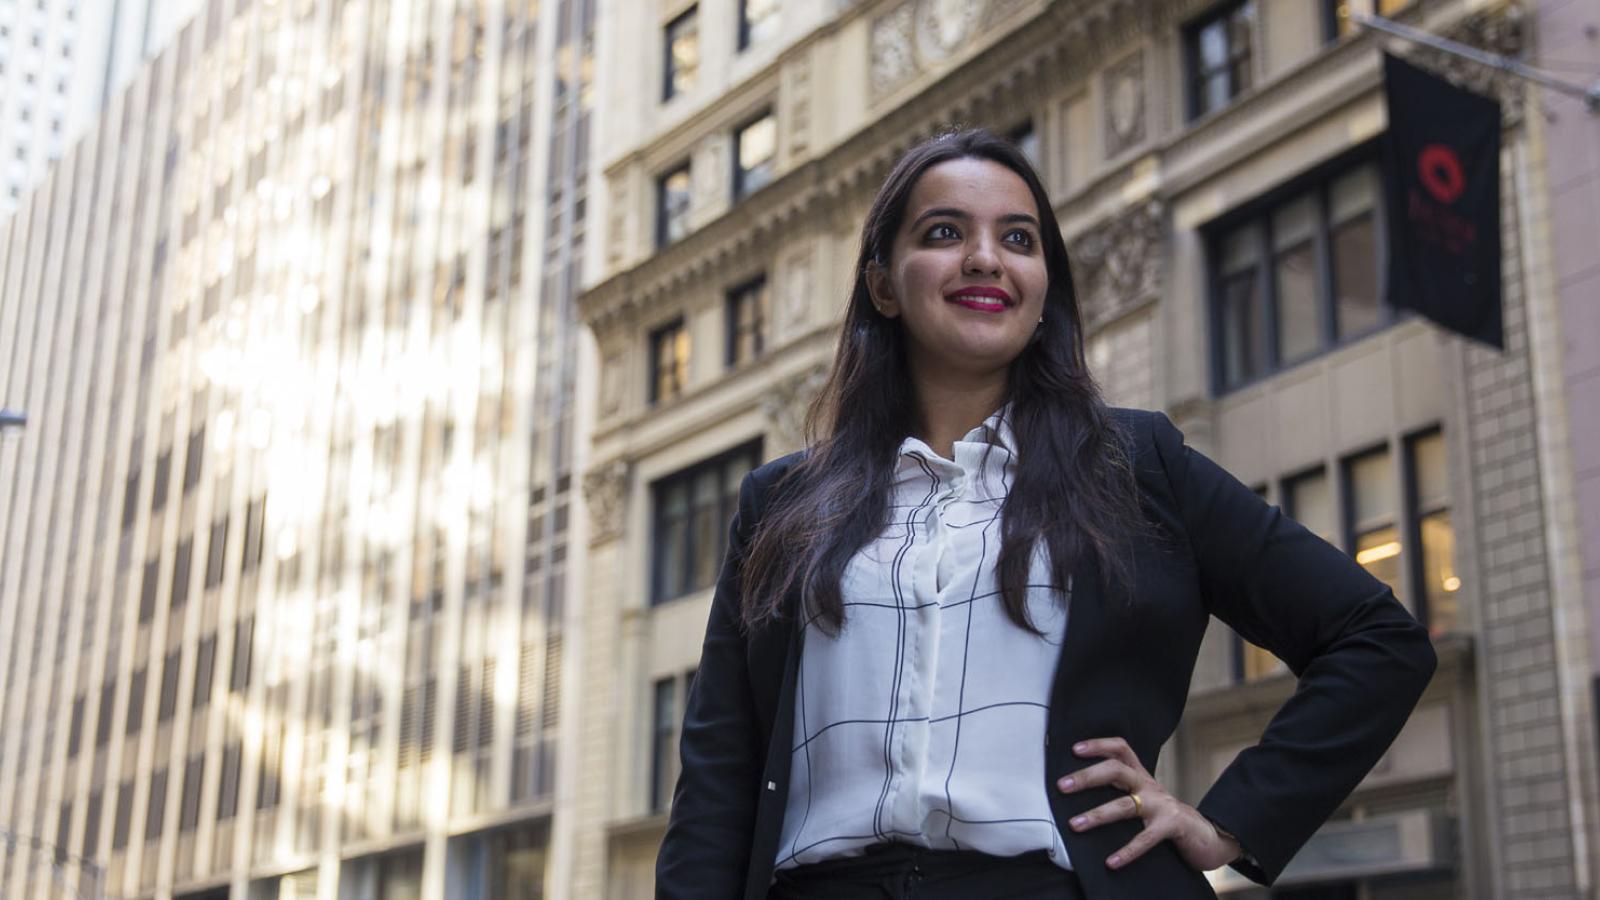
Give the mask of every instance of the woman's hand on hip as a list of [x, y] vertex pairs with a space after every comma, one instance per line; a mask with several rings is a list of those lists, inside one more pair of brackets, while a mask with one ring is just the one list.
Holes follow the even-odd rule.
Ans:
[[1105, 861], [1110, 868], [1119, 868], [1138, 858], [1162, 840], [1171, 840], [1187, 864], [1202, 872], [1229, 864], [1242, 853], [1239, 843], [1221, 832], [1196, 809], [1174, 798], [1147, 772], [1124, 739], [1115, 737], [1083, 741], [1073, 746], [1074, 754], [1083, 757], [1105, 757], [1102, 761], [1057, 780], [1057, 788], [1066, 794], [1097, 786], [1111, 786], [1128, 794], [1074, 817], [1069, 825], [1079, 833], [1116, 820], [1142, 818], [1144, 830]]

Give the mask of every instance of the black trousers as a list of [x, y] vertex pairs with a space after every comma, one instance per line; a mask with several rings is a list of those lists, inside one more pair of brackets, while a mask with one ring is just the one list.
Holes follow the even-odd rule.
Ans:
[[972, 851], [931, 850], [901, 843], [886, 843], [870, 847], [865, 855], [840, 858], [778, 871], [767, 900], [977, 900], [1085, 900], [1078, 876], [1054, 864], [1043, 850], [1012, 857], [998, 857]]

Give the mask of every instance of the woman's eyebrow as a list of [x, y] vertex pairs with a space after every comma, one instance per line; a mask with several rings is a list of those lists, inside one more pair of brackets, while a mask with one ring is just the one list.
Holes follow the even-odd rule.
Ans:
[[[915, 230], [925, 219], [940, 217], [951, 218], [967, 221], [971, 220], [972, 216], [962, 209], [951, 207], [935, 207], [925, 211], [917, 217], [910, 227]], [[1018, 222], [1030, 224], [1038, 229], [1040, 223], [1034, 216], [1023, 213], [1009, 213], [998, 218], [1003, 225]]]

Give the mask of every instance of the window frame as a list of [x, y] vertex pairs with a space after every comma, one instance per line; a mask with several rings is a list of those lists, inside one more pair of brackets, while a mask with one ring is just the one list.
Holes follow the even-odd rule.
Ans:
[[661, 103], [667, 103], [692, 89], [693, 85], [686, 85], [680, 90], [675, 89], [675, 74], [674, 59], [672, 50], [675, 32], [685, 24], [692, 25], [695, 29], [697, 42], [699, 29], [698, 16], [698, 2], [690, 5], [662, 26], [662, 46], [663, 50]]
[[[691, 160], [686, 160], [665, 170], [656, 179], [655, 199], [656, 203], [655, 232], [655, 246], [658, 251], [685, 239], [689, 235], [688, 217], [692, 208], [693, 180]], [[667, 181], [681, 173], [687, 177], [689, 186], [685, 193], [683, 215], [685, 220], [682, 234], [675, 238], [670, 235], [670, 216], [667, 200], [668, 193]]]
[[[648, 402], [651, 407], [683, 395], [688, 387], [688, 379], [686, 374], [682, 383], [677, 385], [675, 390], [668, 394], [662, 394], [659, 375], [662, 362], [663, 341], [669, 334], [686, 333], [688, 326], [686, 316], [680, 315], [651, 329], [648, 333], [648, 351], [649, 369]], [[693, 354], [691, 346], [688, 354]], [[684, 362], [685, 367], [688, 362], [687, 357]]]
[[[1232, 69], [1236, 50], [1229, 27], [1224, 26], [1224, 32], [1228, 39], [1227, 48], [1229, 91], [1226, 102], [1214, 108], [1202, 109], [1203, 86], [1206, 80], [1201, 70], [1200, 35], [1209, 27], [1219, 22], [1225, 22], [1246, 6], [1256, 5], [1256, 17], [1260, 16], [1260, 5], [1254, 0], [1225, 0], [1186, 22], [1182, 27], [1182, 43], [1184, 54], [1185, 104], [1186, 122], [1194, 122], [1208, 115], [1229, 107], [1249, 86], [1242, 87], [1236, 83]], [[1251, 86], [1255, 84], [1254, 71], [1258, 46], [1257, 35], [1252, 31], [1250, 45], [1244, 63], [1252, 71]]]
[[[738, 19], [736, 43], [736, 52], [742, 53], [751, 47], [754, 43], [751, 38], [751, 21], [748, 15], [749, 0], [738, 0]], [[779, 2], [771, 15], [776, 17], [781, 15], [782, 3]]]
[[[732, 131], [732, 146], [730, 155], [732, 163], [732, 202], [741, 202], [768, 185], [776, 178], [777, 148], [777, 124], [775, 107], [769, 104], [736, 125]], [[769, 170], [766, 179], [753, 187], [748, 184], [749, 175], [756, 169], [745, 170], [740, 155], [741, 145], [744, 133], [767, 119], [771, 119], [774, 137], [772, 154], [767, 163]]]
[[[770, 298], [769, 283], [765, 271], [763, 271], [734, 285], [725, 292], [724, 313], [725, 326], [724, 368], [730, 371], [760, 359], [765, 351], [765, 329]], [[752, 342], [753, 348], [749, 359], [741, 360], [736, 357], [740, 332], [740, 321], [738, 315], [742, 302], [753, 297], [755, 305]]]
[[[712, 585], [693, 586], [690, 576], [697, 549], [693, 525], [693, 498], [691, 492], [685, 525], [687, 529], [682, 549], [686, 587], [665, 585], [663, 539], [667, 524], [663, 516], [664, 498], [666, 492], [681, 484], [691, 491], [695, 481], [707, 471], [717, 471], [719, 485], [726, 485], [727, 466], [747, 457], [751, 464], [747, 472], [760, 465], [765, 441], [761, 436], [756, 436], [689, 466], [655, 479], [649, 486], [651, 504], [649, 514], [651, 551], [648, 568], [647, 606], [655, 608], [707, 589]], [[725, 543], [727, 526], [736, 510], [738, 501], [737, 493], [719, 492], [717, 520], [720, 527], [716, 532]]]
[[[1389, 226], [1382, 187], [1383, 165], [1376, 137], [1275, 187], [1200, 227], [1205, 249], [1210, 396], [1220, 398], [1301, 366], [1351, 343], [1364, 339], [1412, 318], [1416, 314], [1389, 303], [1387, 279]], [[1333, 184], [1343, 177], [1370, 165], [1376, 187], [1372, 208], [1376, 302], [1379, 310], [1378, 323], [1366, 330], [1339, 335], [1332, 234], [1334, 229], [1330, 199]], [[1280, 357], [1279, 300], [1275, 264], [1278, 255], [1273, 246], [1272, 218], [1276, 212], [1310, 193], [1316, 209], [1313, 237], [1319, 346], [1286, 364]], [[1229, 324], [1224, 315], [1225, 289], [1234, 276], [1223, 277], [1223, 249], [1227, 236], [1247, 230], [1256, 249], [1254, 312], [1261, 326], [1259, 370], [1241, 375], [1237, 383], [1227, 383]]]
[[[1444, 442], [1446, 470], [1442, 475], [1449, 484], [1449, 437], [1441, 422], [1434, 422], [1376, 442], [1368, 443], [1337, 454], [1330, 468], [1326, 459], [1288, 473], [1276, 480], [1280, 507], [1285, 515], [1306, 527], [1297, 517], [1289, 487], [1298, 480], [1319, 474], [1328, 479], [1335, 513], [1334, 545], [1354, 561], [1356, 529], [1353, 482], [1350, 473], [1353, 462], [1369, 454], [1384, 452], [1399, 471], [1391, 470], [1391, 476], [1399, 481], [1394, 526], [1401, 542], [1400, 584], [1391, 586], [1397, 601], [1434, 635], [1451, 632], [1433, 632], [1424, 578], [1421, 525], [1424, 516], [1440, 512], [1452, 513], [1459, 508], [1453, 492], [1446, 506], [1423, 509], [1419, 497], [1419, 478], [1414, 447], [1420, 441], [1436, 436]], [[1231, 653], [1233, 684], [1244, 684], [1283, 673], [1275, 672], [1253, 678], [1245, 678], [1245, 640], [1236, 632], [1232, 632]], [[1467, 624], [1459, 614], [1452, 631], [1462, 630]], [[1452, 517], [1450, 524], [1452, 533], [1456, 533], [1458, 524]]]

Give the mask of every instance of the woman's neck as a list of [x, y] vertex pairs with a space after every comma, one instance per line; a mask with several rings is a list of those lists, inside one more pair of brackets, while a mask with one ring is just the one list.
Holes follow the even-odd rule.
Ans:
[[953, 460], [953, 444], [983, 422], [1003, 404], [1005, 395], [1005, 373], [1001, 372], [998, 379], [980, 383], [937, 378], [916, 379], [920, 426], [916, 435], [944, 458]]

